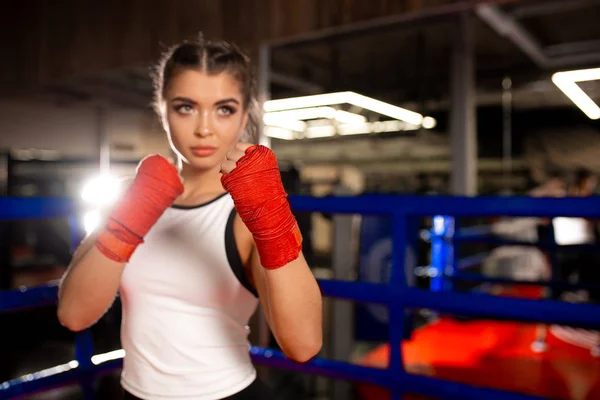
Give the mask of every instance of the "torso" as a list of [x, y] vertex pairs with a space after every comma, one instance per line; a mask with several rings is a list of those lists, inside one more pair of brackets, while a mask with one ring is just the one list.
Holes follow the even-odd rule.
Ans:
[[124, 272], [120, 288], [123, 307], [123, 320], [121, 334], [122, 345], [126, 352], [122, 378], [124, 388], [136, 396], [148, 400], [171, 399], [212, 399], [225, 397], [240, 391], [257, 377], [248, 352], [248, 322], [258, 303], [256, 292], [246, 278], [243, 266], [251, 248], [244, 248], [246, 241], [238, 219], [235, 215], [231, 196], [225, 194], [201, 206], [195, 207], [174, 206], [168, 209], [145, 237], [145, 242], [137, 248]]

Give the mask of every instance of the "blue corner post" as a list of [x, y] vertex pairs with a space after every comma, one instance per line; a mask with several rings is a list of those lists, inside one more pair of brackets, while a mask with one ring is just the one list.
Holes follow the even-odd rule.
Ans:
[[[393, 220], [392, 235], [392, 266], [390, 279], [388, 284], [392, 292], [401, 292], [407, 290], [407, 254], [409, 226], [409, 220], [407, 214], [397, 213], [392, 216]], [[392, 376], [396, 379], [400, 380], [404, 375], [404, 370], [402, 348], [402, 343], [405, 333], [406, 325], [404, 304], [397, 302], [388, 303], [389, 313], [389, 340], [390, 344], [389, 365], [389, 369]], [[391, 400], [400, 400], [402, 397], [402, 391], [393, 389], [391, 395]]]
[[93, 346], [93, 340], [91, 331], [88, 329], [81, 332], [78, 332], [76, 338], [76, 359], [78, 363], [78, 368], [83, 372], [80, 384], [85, 400], [95, 400], [94, 379], [94, 366], [91, 359], [94, 353]]
[[435, 292], [446, 291], [451, 291], [453, 286], [451, 280], [447, 279], [447, 276], [452, 276], [454, 272], [454, 251], [452, 239], [454, 234], [454, 218], [447, 216], [435, 215], [433, 219], [431, 246], [430, 285], [430, 290]]
[[[561, 278], [559, 272], [558, 246], [556, 242], [554, 227], [552, 220], [550, 220], [548, 236], [542, 239], [546, 241], [546, 248], [549, 254], [550, 265], [551, 269], [550, 281], [559, 281]], [[561, 293], [560, 288], [554, 287], [550, 287], [550, 298], [554, 300], [559, 300]]]
[[[92, 357], [94, 354], [92, 332], [88, 329], [76, 334], [76, 343], [75, 351], [79, 369], [83, 372], [80, 384], [85, 400], [95, 400], [94, 379], [94, 366], [92, 362]], [[81, 224], [77, 215], [71, 215], [69, 218], [70, 225], [71, 247], [71, 252], [73, 253], [84, 236]]]
[[[406, 281], [405, 285], [409, 287], [414, 287], [416, 284], [416, 269], [419, 262], [420, 246], [420, 222], [422, 218], [421, 216], [409, 215], [411, 216], [407, 216], [406, 231], [407, 248], [406, 249], [409, 253], [405, 254], [408, 263], [405, 267], [404, 272]], [[404, 327], [403, 340], [411, 340], [414, 329], [414, 318], [416, 310], [404, 308]]]

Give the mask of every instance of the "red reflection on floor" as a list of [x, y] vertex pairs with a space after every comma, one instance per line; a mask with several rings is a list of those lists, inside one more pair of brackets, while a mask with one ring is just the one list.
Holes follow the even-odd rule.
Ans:
[[[471, 385], [524, 393], [554, 399], [595, 400], [600, 399], [600, 359], [591, 357], [590, 350], [561, 341], [548, 332], [548, 350], [540, 354], [533, 353], [530, 346], [535, 337], [535, 325], [509, 322], [481, 321], [462, 322], [446, 318], [442, 318], [436, 322], [415, 331], [412, 339], [404, 343], [403, 350], [407, 372], [464, 383]], [[389, 346], [383, 345], [365, 356], [357, 363], [364, 365], [383, 368], [387, 367]], [[366, 400], [381, 400], [390, 398], [385, 390], [377, 387], [362, 385], [359, 390]], [[417, 400], [425, 397], [408, 395], [404, 399]]]

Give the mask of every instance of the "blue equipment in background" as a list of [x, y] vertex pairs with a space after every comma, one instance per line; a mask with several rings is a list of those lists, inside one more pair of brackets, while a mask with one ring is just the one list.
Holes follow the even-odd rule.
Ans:
[[[388, 284], [390, 275], [392, 260], [392, 224], [389, 218], [378, 216], [365, 216], [361, 219], [358, 281], [379, 284]], [[358, 303], [355, 306], [355, 339], [361, 341], [386, 341], [388, 337], [388, 324], [389, 320], [387, 306], [378, 304]]]

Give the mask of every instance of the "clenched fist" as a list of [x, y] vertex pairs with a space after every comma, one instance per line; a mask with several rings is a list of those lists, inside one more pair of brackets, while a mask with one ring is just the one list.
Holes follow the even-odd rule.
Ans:
[[238, 143], [232, 150], [227, 153], [225, 161], [221, 165], [221, 172], [224, 174], [230, 174], [237, 166], [238, 161], [246, 154], [246, 150], [254, 146], [247, 143]]

